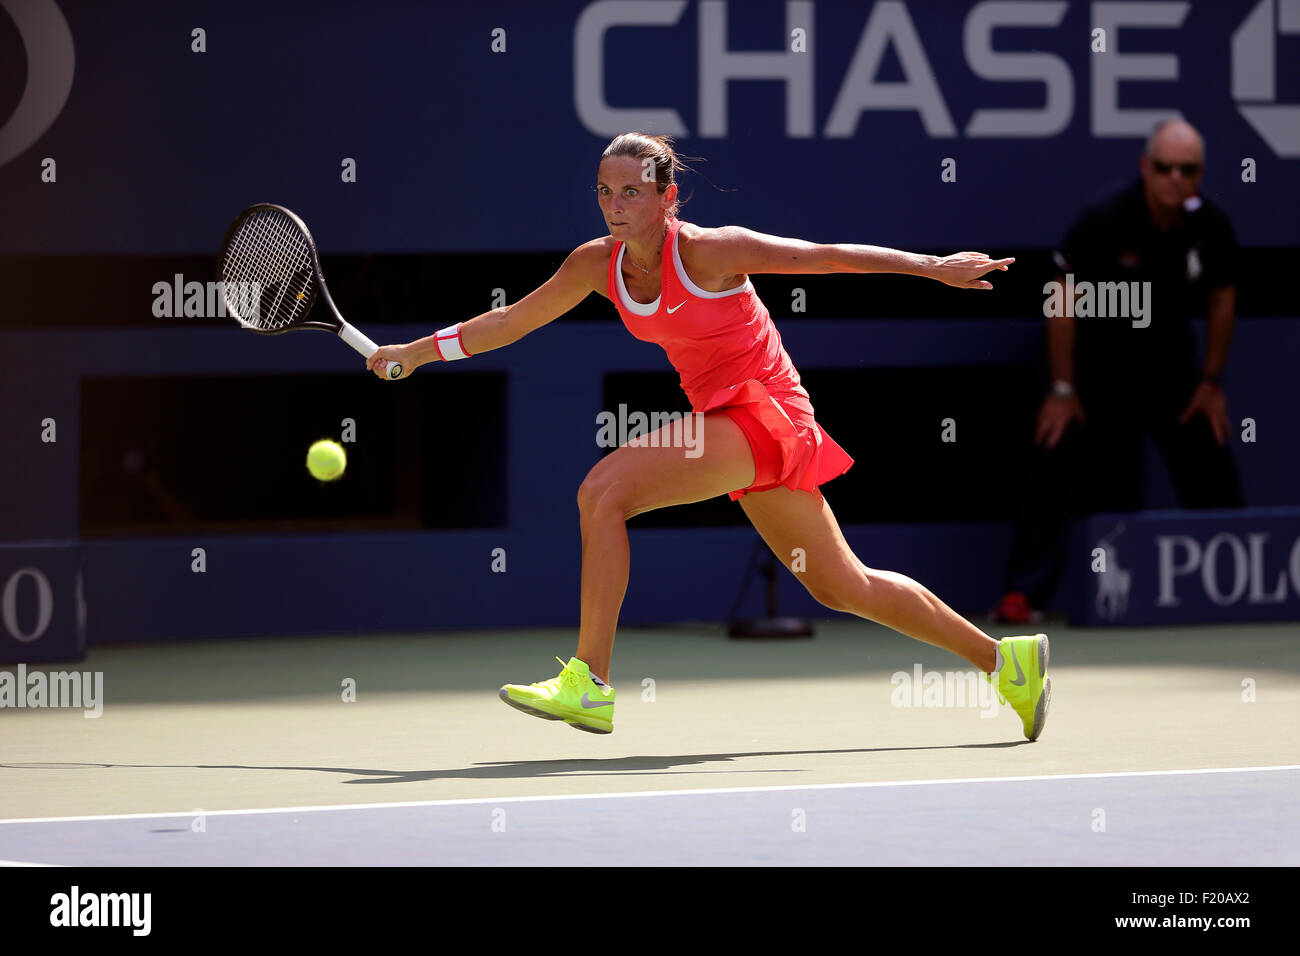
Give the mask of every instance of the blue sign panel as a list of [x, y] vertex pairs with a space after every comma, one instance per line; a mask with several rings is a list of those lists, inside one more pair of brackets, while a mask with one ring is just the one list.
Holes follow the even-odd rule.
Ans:
[[211, 254], [232, 216], [255, 201], [277, 201], [302, 213], [326, 253], [568, 250], [605, 231], [593, 193], [600, 151], [626, 129], [673, 134], [700, 174], [685, 176], [683, 218], [811, 239], [945, 250], [1053, 247], [1089, 198], [1137, 174], [1137, 157], [1156, 121], [1179, 116], [1199, 127], [1206, 141], [1205, 191], [1229, 210], [1243, 245], [1300, 244], [1300, 8], [1293, 0], [1104, 2], [812, 2], [808, 0], [560, 0], [491, 4], [301, 4], [272, 0], [247, 7], [145, 2], [130, 5], [36, 0], [0, 7], [0, 144], [0, 192], [5, 210], [0, 253]]
[[87, 613], [84, 592], [82, 550], [74, 544], [0, 545], [0, 664], [79, 660], [84, 657], [87, 640]]
[[1084, 600], [1071, 613], [1071, 623], [1096, 626], [1165, 625], [1227, 621], [1300, 620], [1300, 508], [1263, 508], [1212, 512], [1157, 512], [1093, 515], [1084, 524], [1085, 545], [1089, 552], [1086, 586], [1075, 590]]

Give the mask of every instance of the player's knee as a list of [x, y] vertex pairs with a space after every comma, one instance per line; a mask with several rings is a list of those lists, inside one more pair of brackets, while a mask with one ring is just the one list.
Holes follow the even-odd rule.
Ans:
[[581, 483], [577, 493], [577, 504], [580, 512], [585, 515], [593, 511], [601, 495], [601, 482], [589, 474]]
[[815, 600], [823, 606], [830, 610], [838, 612], [842, 612], [846, 609], [841, 606], [836, 596], [829, 592], [809, 590]]
[[590, 516], [606, 508], [622, 508], [619, 498], [617, 481], [606, 473], [598, 473], [598, 469], [592, 469], [580, 486], [576, 497], [581, 516]]
[[879, 590], [872, 587], [870, 568], [861, 566], [840, 568], [836, 573], [823, 575], [814, 579], [800, 578], [812, 597], [825, 607], [840, 612], [868, 616], [872, 610], [873, 598]]
[[827, 579], [803, 579], [802, 582], [812, 598], [829, 609], [839, 612], [851, 612], [853, 602], [850, 598], [846, 588], [839, 582]]

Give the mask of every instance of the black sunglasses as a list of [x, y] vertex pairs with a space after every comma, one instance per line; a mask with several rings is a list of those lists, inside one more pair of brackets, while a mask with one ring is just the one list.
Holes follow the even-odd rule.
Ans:
[[1168, 175], [1176, 166], [1183, 178], [1190, 178], [1198, 174], [1201, 170], [1201, 164], [1197, 163], [1179, 163], [1177, 164], [1159, 160], [1152, 159], [1152, 165], [1156, 172], [1163, 175]]

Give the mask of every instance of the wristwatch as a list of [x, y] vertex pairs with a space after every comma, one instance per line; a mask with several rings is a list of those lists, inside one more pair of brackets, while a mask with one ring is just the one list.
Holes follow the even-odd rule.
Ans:
[[1063, 398], [1071, 397], [1074, 393], [1074, 388], [1070, 383], [1064, 380], [1055, 380], [1052, 385], [1051, 394], [1056, 397]]

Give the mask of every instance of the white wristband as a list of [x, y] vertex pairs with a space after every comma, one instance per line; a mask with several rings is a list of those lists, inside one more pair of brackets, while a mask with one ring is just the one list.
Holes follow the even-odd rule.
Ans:
[[442, 361], [449, 361], [473, 357], [464, 348], [460, 332], [462, 322], [438, 331], [435, 335], [435, 345]]

